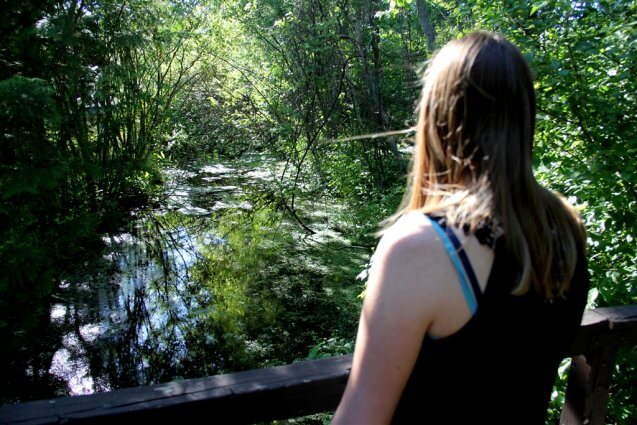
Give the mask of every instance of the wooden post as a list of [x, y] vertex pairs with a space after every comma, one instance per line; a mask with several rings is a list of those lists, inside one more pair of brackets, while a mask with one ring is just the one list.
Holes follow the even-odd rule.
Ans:
[[619, 345], [618, 338], [610, 333], [592, 337], [590, 347], [586, 355], [580, 355], [573, 357], [569, 374], [564, 407], [560, 419], [560, 423], [566, 425], [604, 425], [606, 408], [608, 403], [610, 382]]

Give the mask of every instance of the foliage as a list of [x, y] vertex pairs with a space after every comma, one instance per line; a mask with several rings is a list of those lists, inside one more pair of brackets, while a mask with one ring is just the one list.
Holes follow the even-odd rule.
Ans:
[[[127, 219], [128, 210], [148, 205], [160, 182], [158, 167], [163, 160], [163, 145], [171, 132], [179, 100], [196, 79], [195, 69], [208, 47], [195, 30], [205, 18], [205, 10], [193, 5], [139, 0], [122, 4], [104, 1], [24, 2], [2, 10], [2, 35], [5, 42], [0, 50], [0, 135], [0, 265], [3, 271], [0, 280], [0, 336], [9, 341], [2, 367], [10, 378], [3, 380], [2, 398], [13, 385], [13, 376], [27, 370], [28, 358], [23, 353], [30, 345], [36, 350], [34, 332], [46, 333], [48, 311], [55, 280], [62, 270], [97, 253], [100, 243], [100, 232], [115, 229]], [[48, 379], [46, 359], [33, 374], [35, 380]]]
[[224, 243], [210, 247], [194, 270], [193, 276], [196, 282], [209, 288], [214, 300], [214, 307], [208, 314], [209, 330], [223, 359], [220, 371], [240, 370], [290, 362], [305, 355], [316, 340], [334, 335], [350, 335], [356, 323], [356, 300], [354, 291], [345, 292], [336, 289], [342, 284], [337, 273], [324, 272], [321, 266], [310, 261], [317, 256], [301, 253], [294, 247], [297, 243], [288, 232], [282, 231], [279, 214], [268, 209], [262, 209], [255, 212], [221, 217], [220, 226]]
[[[430, 57], [432, 47], [478, 28], [501, 32], [522, 49], [533, 69], [538, 101], [535, 166], [539, 181], [568, 197], [580, 210], [588, 231], [589, 263], [596, 298], [590, 307], [635, 303], [637, 299], [637, 173], [636, 94], [637, 33], [634, 1], [508, 1], [338, 0], [133, 1], [122, 4], [102, 0], [57, 2], [41, 0], [2, 10], [0, 61], [0, 267], [0, 330], [42, 328], [58, 270], [95, 252], [99, 233], [119, 227], [129, 210], [149, 204], [161, 181], [157, 169], [168, 160], [205, 162], [257, 152], [281, 161], [267, 194], [254, 195], [255, 203], [264, 202], [253, 214], [219, 218], [228, 241], [207, 251], [194, 276], [215, 294], [217, 306], [210, 314], [210, 333], [226, 350], [224, 357], [209, 360], [223, 370], [266, 365], [268, 360], [289, 361], [310, 356], [341, 352], [354, 335], [333, 317], [354, 317], [358, 308], [341, 289], [352, 276], [336, 272], [344, 261], [336, 254], [318, 256], [333, 269], [330, 274], [295, 260], [308, 247], [290, 235], [291, 221], [310, 235], [323, 225], [331, 226], [369, 254], [378, 222], [394, 212], [402, 194], [408, 155], [401, 138], [376, 133], [410, 127], [419, 88], [418, 68]], [[629, 424], [637, 415], [634, 403], [637, 373], [634, 350], [621, 352], [611, 391], [608, 421]], [[304, 214], [303, 200], [320, 197], [342, 211], [321, 223]], [[293, 306], [301, 296], [316, 311], [296, 316], [281, 306]], [[18, 353], [27, 342], [29, 333], [19, 333], [11, 350]], [[23, 312], [27, 300], [32, 301], [38, 317]], [[46, 374], [46, 358], [35, 375]], [[9, 367], [21, 371], [25, 365], [18, 361]], [[350, 138], [368, 133], [376, 137]], [[190, 335], [193, 345], [201, 335]]]
[[343, 338], [335, 338], [331, 338], [322, 340], [310, 350], [307, 359], [311, 360], [330, 357], [352, 353], [354, 348], [353, 342], [349, 339]]

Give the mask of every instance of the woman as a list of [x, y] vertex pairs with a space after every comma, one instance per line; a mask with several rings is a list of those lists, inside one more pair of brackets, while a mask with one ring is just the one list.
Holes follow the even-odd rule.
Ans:
[[535, 97], [530, 69], [519, 51], [501, 35], [478, 31], [447, 45], [436, 54], [426, 71], [418, 113], [416, 144], [410, 183], [398, 220], [385, 232], [374, 257], [360, 322], [351, 374], [333, 423], [543, 423], [559, 361], [565, 357], [580, 323], [588, 289], [588, 278], [584, 252], [585, 234], [576, 211], [559, 196], [541, 187], [532, 175], [532, 148], [535, 120]]

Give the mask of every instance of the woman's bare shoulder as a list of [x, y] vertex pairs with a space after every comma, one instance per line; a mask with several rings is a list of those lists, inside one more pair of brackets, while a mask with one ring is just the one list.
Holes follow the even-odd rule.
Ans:
[[379, 242], [375, 255], [384, 254], [397, 253], [406, 254], [410, 257], [414, 255], [417, 256], [440, 244], [440, 241], [437, 233], [433, 227], [429, 218], [423, 214], [414, 212], [403, 215], [399, 219], [383, 232], [381, 240]]
[[372, 261], [372, 269], [376, 268], [383, 275], [390, 278], [383, 282], [394, 286], [401, 285], [413, 290], [431, 295], [431, 291], [436, 292], [436, 286], [444, 284], [452, 270], [443, 245], [429, 218], [423, 214], [417, 213], [408, 213], [400, 218], [384, 232]]

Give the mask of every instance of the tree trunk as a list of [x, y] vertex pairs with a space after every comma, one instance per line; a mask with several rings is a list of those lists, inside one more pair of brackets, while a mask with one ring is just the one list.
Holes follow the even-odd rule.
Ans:
[[435, 30], [431, 22], [430, 18], [426, 9], [424, 0], [417, 0], [417, 6], [418, 16], [425, 35], [427, 43], [427, 48], [429, 52], [433, 52], [436, 48], [435, 43]]

